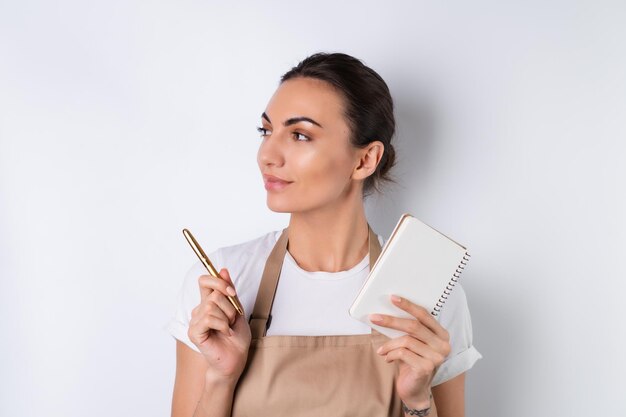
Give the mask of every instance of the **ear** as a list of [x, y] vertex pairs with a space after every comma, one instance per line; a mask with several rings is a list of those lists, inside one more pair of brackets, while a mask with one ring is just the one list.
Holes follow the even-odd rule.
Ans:
[[384, 150], [384, 144], [380, 141], [373, 141], [364, 148], [357, 150], [358, 163], [353, 172], [352, 178], [363, 180], [374, 173], [382, 157]]

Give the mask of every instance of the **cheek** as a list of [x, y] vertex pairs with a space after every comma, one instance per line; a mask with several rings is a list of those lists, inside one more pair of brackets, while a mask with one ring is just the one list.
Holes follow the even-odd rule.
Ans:
[[342, 182], [347, 180], [351, 164], [351, 160], [339, 150], [323, 149], [311, 149], [298, 155], [291, 159], [294, 164], [294, 168], [297, 173], [299, 182], [304, 185], [309, 186], [326, 184], [343, 187]]

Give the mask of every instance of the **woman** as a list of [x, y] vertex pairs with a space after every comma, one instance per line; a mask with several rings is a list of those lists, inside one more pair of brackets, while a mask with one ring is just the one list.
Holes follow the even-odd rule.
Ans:
[[[261, 141], [257, 159], [267, 192], [267, 204], [271, 211], [292, 213], [286, 230], [274, 231], [247, 242], [219, 249], [208, 255], [221, 269], [222, 280], [207, 275], [199, 262], [187, 273], [178, 310], [168, 329], [177, 339], [177, 367], [171, 416], [263, 416], [424, 415], [446, 417], [464, 416], [464, 374], [481, 356], [472, 345], [470, 319], [463, 289], [458, 285], [438, 319], [406, 299], [399, 298], [393, 303], [413, 316], [413, 320], [381, 315], [370, 319], [377, 324], [407, 332], [406, 336], [390, 339], [349, 317], [347, 312], [384, 240], [370, 229], [365, 214], [363, 200], [387, 175], [395, 160], [391, 139], [395, 130], [392, 100], [386, 84], [377, 73], [349, 55], [318, 53], [307, 58], [283, 76], [280, 84], [261, 117]], [[244, 308], [245, 317], [238, 314], [225, 296], [237, 294]]]

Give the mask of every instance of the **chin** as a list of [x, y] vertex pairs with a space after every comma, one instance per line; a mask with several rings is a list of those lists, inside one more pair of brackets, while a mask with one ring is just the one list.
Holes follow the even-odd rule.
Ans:
[[272, 205], [268, 203], [267, 205], [270, 210], [277, 213], [291, 213], [294, 211], [288, 208], [278, 207]]
[[266, 202], [268, 208], [272, 211], [278, 213], [290, 213], [301, 212], [310, 210], [316, 206], [315, 202], [298, 196], [297, 193], [290, 195], [286, 193], [276, 193], [268, 192]]
[[268, 194], [266, 202], [267, 206], [271, 211], [279, 213], [290, 213], [294, 211], [293, 202], [288, 199], [284, 198], [275, 198], [278, 196], [273, 196]]
[[268, 194], [266, 202], [267, 206], [271, 211], [279, 213], [297, 213], [310, 212], [324, 207], [329, 201], [322, 199], [316, 199], [309, 195], [307, 199], [289, 197], [283, 194], [277, 195]]

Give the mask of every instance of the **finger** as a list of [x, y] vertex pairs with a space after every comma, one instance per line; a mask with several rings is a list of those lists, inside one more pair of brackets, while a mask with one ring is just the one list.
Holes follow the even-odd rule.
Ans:
[[443, 352], [434, 349], [428, 345], [408, 335], [407, 335], [392, 339], [382, 345], [376, 352], [380, 355], [385, 355], [391, 351], [397, 349], [404, 348], [409, 350], [417, 355], [429, 360], [435, 364], [435, 366], [439, 366], [445, 360], [446, 356]]
[[201, 343], [206, 340], [211, 330], [222, 332], [225, 336], [230, 336], [229, 325], [226, 319], [207, 314], [190, 322], [188, 333], [189, 338], [195, 343]]
[[405, 363], [422, 376], [429, 376], [433, 374], [436, 368], [435, 364], [429, 360], [418, 355], [405, 348], [391, 350], [385, 357], [386, 362], [400, 361]]
[[201, 300], [205, 300], [213, 291], [219, 291], [226, 296], [236, 294], [235, 290], [230, 284], [230, 283], [221, 278], [214, 277], [210, 275], [201, 275], [198, 279], [200, 290], [201, 296]]
[[217, 291], [215, 291], [207, 298], [216, 304], [223, 312], [227, 317], [230, 323], [234, 323], [234, 319], [236, 318], [237, 314], [236, 310], [232, 304], [224, 295]]
[[215, 329], [221, 332], [226, 336], [229, 336], [231, 327], [228, 317], [222, 313], [220, 309], [218, 313], [219, 314], [213, 315], [215, 314], [211, 314], [210, 317], [214, 319], [218, 319], [220, 323], [220, 327]]
[[215, 298], [216, 294], [222, 297], [218, 291], [214, 291], [209, 297], [210, 298], [205, 299], [202, 303], [192, 310], [192, 317], [190, 323], [195, 320], [196, 322], [201, 320], [208, 315], [212, 315], [217, 317], [228, 321], [229, 319], [227, 315], [216, 302], [213, 298]]
[[213, 310], [217, 310], [221, 311], [224, 316], [229, 320], [230, 315], [232, 314], [230, 309], [233, 307], [225, 297], [218, 291], [214, 291], [190, 312], [193, 317], [200, 318], [208, 314], [211, 314]]
[[[230, 287], [232, 287], [234, 292], [230, 295], [233, 297], [237, 298], [237, 290], [234, 281], [233, 281], [227, 268], [222, 268], [222, 270], [220, 270], [220, 274], [230, 285]], [[241, 315], [245, 316], [245, 311], [243, 306], [239, 300], [239, 308], [240, 306], [242, 312]], [[239, 314], [234, 306], [236, 314]], [[230, 304], [233, 305], [233, 303]]]
[[209, 309], [208, 309], [206, 314], [209, 315], [216, 317], [227, 322], [228, 323], [230, 323], [230, 320], [227, 314], [223, 311], [221, 307], [214, 302], [209, 303]]
[[203, 301], [214, 291], [211, 287], [207, 285], [207, 277], [210, 277], [210, 275], [203, 274], [205, 275], [200, 275], [198, 278], [198, 283], [201, 297], [201, 301]]
[[227, 268], [223, 268], [219, 271], [219, 275], [234, 288], [234, 284], [230, 276], [229, 272]]
[[391, 300], [393, 304], [410, 314], [421, 322], [440, 338], [446, 341], [449, 341], [449, 334], [446, 329], [442, 327], [436, 319], [424, 308], [416, 304], [405, 298], [394, 295], [391, 295]]
[[440, 339], [427, 327], [417, 320], [412, 318], [398, 318], [398, 317], [381, 314], [370, 315], [370, 319], [374, 324], [399, 330], [412, 336], [436, 349], [443, 348], [444, 340]]

